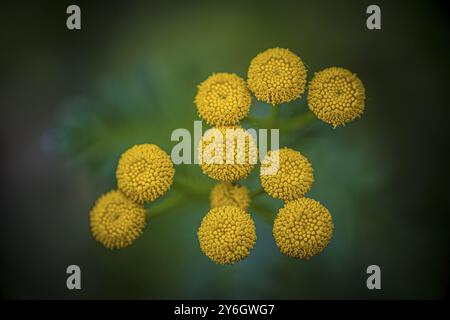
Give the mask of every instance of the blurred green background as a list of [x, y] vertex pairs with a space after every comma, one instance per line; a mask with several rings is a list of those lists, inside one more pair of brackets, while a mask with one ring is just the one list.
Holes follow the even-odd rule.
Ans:
[[[3, 298], [143, 298], [147, 299], [244, 298], [294, 299], [317, 298], [442, 298], [448, 294], [449, 257], [448, 252], [449, 163], [448, 152], [449, 19], [446, 3], [430, 1], [376, 2], [382, 10], [382, 31], [369, 31], [366, 27], [366, 7], [373, 2], [361, 1], [182, 2], [165, 4], [134, 1], [74, 1], [82, 10], [82, 31], [68, 31], [65, 26], [67, 1], [39, 1], [20, 4], [11, 1], [2, 4], [2, 83], [1, 87], [2, 197], [0, 244], [0, 293]], [[115, 186], [114, 171], [120, 154], [135, 143], [156, 143], [169, 152], [175, 144], [169, 137], [174, 128], [193, 129], [193, 120], [198, 120], [193, 102], [197, 85], [213, 72], [235, 72], [244, 78], [250, 61], [258, 52], [277, 46], [290, 48], [302, 58], [310, 70], [308, 77], [328, 66], [341, 66], [356, 72], [366, 86], [366, 111], [361, 119], [337, 130], [317, 121], [300, 130], [281, 132], [281, 144], [300, 150], [314, 165], [316, 181], [309, 196], [321, 201], [332, 213], [336, 230], [330, 245], [322, 254], [307, 261], [298, 261], [282, 255], [275, 246], [270, 225], [261, 213], [275, 214], [282, 203], [263, 195], [256, 200], [260, 210], [250, 211], [256, 222], [258, 240], [249, 258], [232, 266], [213, 265], [201, 252], [195, 234], [208, 208], [207, 190], [214, 184], [194, 165], [178, 165], [176, 178], [198, 185], [181, 203], [150, 219], [143, 235], [128, 250], [108, 251], [94, 240], [89, 230], [89, 211], [97, 197]], [[66, 290], [66, 266], [76, 264], [82, 268], [82, 291]], [[375, 263], [382, 269], [382, 290], [369, 291], [366, 287], [366, 268]], [[307, 112], [304, 100], [281, 106], [282, 120]], [[252, 115], [262, 117], [270, 112], [270, 106], [253, 100]], [[148, 208], [160, 208], [178, 193], [173, 190]], [[255, 190], [259, 182], [257, 169], [244, 184]]]

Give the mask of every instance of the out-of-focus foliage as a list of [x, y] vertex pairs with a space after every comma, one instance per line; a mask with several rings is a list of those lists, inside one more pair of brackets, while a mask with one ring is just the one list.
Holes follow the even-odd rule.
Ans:
[[[74, 172], [88, 169], [92, 181], [104, 181], [111, 188], [115, 188], [114, 171], [120, 154], [132, 145], [140, 143], [156, 143], [169, 153], [175, 142], [170, 141], [171, 131], [177, 128], [186, 128], [193, 132], [193, 121], [198, 119], [193, 101], [197, 85], [214, 72], [234, 72], [245, 78], [249, 62], [257, 53], [274, 46], [287, 47], [300, 56], [309, 68], [308, 82], [314, 71], [332, 65], [343, 66], [357, 73], [367, 88], [367, 110], [360, 120], [335, 130], [320, 121], [313, 121], [298, 131], [294, 128], [305, 120], [301, 116], [307, 114], [306, 97], [280, 107], [281, 145], [301, 151], [312, 163], [316, 180], [308, 196], [320, 200], [331, 212], [335, 225], [335, 233], [328, 248], [319, 256], [307, 261], [298, 261], [282, 255], [273, 241], [271, 220], [283, 203], [262, 194], [251, 204], [250, 211], [256, 222], [257, 243], [249, 258], [232, 266], [219, 266], [210, 262], [200, 251], [196, 233], [202, 217], [207, 213], [209, 205], [208, 192], [215, 183], [202, 174], [197, 165], [176, 165], [175, 182], [186, 183], [185, 193], [175, 190], [148, 206], [150, 214], [157, 208], [161, 213], [149, 222], [141, 238], [130, 248], [112, 252], [105, 250], [93, 240], [87, 243], [90, 265], [96, 273], [96, 286], [88, 288], [86, 292], [96, 297], [148, 298], [322, 298], [371, 297], [365, 286], [365, 267], [373, 262], [387, 267], [385, 281], [391, 281], [392, 287], [386, 288], [383, 298], [408, 294], [400, 283], [410, 280], [402, 271], [403, 265], [399, 256], [411, 244], [400, 240], [414, 235], [413, 228], [403, 228], [403, 220], [397, 217], [398, 207], [393, 194], [386, 191], [389, 178], [394, 173], [372, 128], [381, 99], [380, 80], [371, 65], [377, 58], [369, 55], [372, 49], [361, 19], [345, 19], [345, 12], [340, 5], [324, 10], [320, 4], [309, 3], [307, 8], [295, 3], [282, 5], [273, 2], [259, 5], [215, 5], [210, 3], [197, 6], [161, 9], [157, 14], [144, 10], [134, 11], [114, 34], [114, 45], [102, 69], [92, 71], [92, 82], [83, 96], [69, 98], [52, 133], [55, 149], [65, 155], [66, 161], [73, 164]], [[253, 99], [250, 119], [242, 124], [251, 128], [255, 123], [250, 120], [270, 117], [271, 106]], [[260, 184], [257, 167], [244, 183], [251, 190], [257, 189]], [[176, 204], [164, 209], [165, 201]], [[337, 25], [336, 16], [343, 20]], [[277, 125], [269, 122], [260, 126]], [[414, 269], [413, 274], [421, 273], [419, 269]], [[97, 190], [99, 195], [108, 190]]]

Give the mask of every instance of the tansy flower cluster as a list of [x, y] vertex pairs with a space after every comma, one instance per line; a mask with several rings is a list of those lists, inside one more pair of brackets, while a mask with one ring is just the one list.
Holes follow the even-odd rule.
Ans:
[[239, 180], [248, 176], [254, 167], [257, 161], [257, 150], [256, 143], [252, 136], [243, 128], [235, 126], [219, 127], [212, 128], [205, 132], [199, 143], [199, 163], [203, 173], [216, 180], [221, 181], [227, 181], [231, 182]]
[[146, 218], [145, 213], [145, 209], [141, 206], [128, 199], [122, 192], [116, 190], [112, 190], [99, 198], [91, 212], [91, 226], [94, 237], [96, 239], [106, 247], [110, 249], [127, 247], [135, 241], [140, 235], [145, 225]]
[[210, 198], [210, 204], [211, 208], [223, 206], [236, 206], [244, 210], [248, 208], [250, 204], [250, 197], [249, 192], [247, 187], [235, 184], [228, 182], [221, 182], [214, 187], [211, 191]]
[[248, 86], [258, 99], [266, 102], [275, 105], [292, 101], [298, 98], [304, 92], [306, 84], [307, 70], [304, 64], [300, 58], [289, 50], [280, 48], [273, 48], [265, 51], [257, 55], [251, 62], [248, 72]]
[[331, 216], [327, 208], [326, 208], [317, 201], [309, 198], [301, 198], [287, 203], [280, 209], [274, 222], [273, 233], [276, 243], [281, 252], [292, 257], [302, 259], [307, 259], [318, 254], [323, 251], [330, 241], [333, 233], [333, 224]]
[[212, 75], [198, 86], [198, 92], [195, 98], [195, 102], [197, 106], [199, 115], [210, 125], [215, 126], [225, 126], [234, 125], [247, 116], [249, 112], [251, 103], [251, 95], [244, 80], [235, 74], [225, 73], [220, 73]]
[[219, 264], [231, 264], [247, 257], [254, 245], [256, 240], [256, 234], [254, 222], [248, 213], [244, 210], [236, 206], [220, 206], [210, 210], [203, 219], [198, 231], [198, 237], [201, 249], [208, 258]]
[[203, 218], [197, 234], [202, 252], [215, 263], [222, 264], [232, 264], [247, 257], [256, 242], [256, 233], [255, 226], [250, 214], [246, 211], [250, 203], [250, 196], [247, 188], [234, 183], [248, 176], [256, 164], [257, 158], [257, 149], [255, 140], [246, 130], [239, 126], [239, 122], [249, 114], [252, 97], [245, 81], [235, 74], [225, 73], [218, 73], [209, 77], [198, 86], [198, 91], [195, 100], [199, 116], [212, 126], [201, 138], [198, 149], [199, 163], [204, 175], [221, 182], [213, 188], [210, 197], [211, 210]]
[[[307, 97], [309, 108], [319, 119], [330, 124], [334, 127], [347, 123], [361, 116], [364, 111], [365, 97], [365, 89], [358, 76], [345, 68], [331, 67], [314, 74], [313, 78], [308, 85], [308, 93]], [[274, 106], [295, 100], [303, 94], [306, 88], [307, 70], [302, 60], [288, 49], [274, 48], [258, 54], [251, 62], [248, 72], [248, 86], [258, 100], [264, 101]]]
[[330, 124], [334, 127], [347, 123], [361, 116], [364, 111], [365, 91], [364, 87], [360, 79], [354, 74], [348, 70], [341, 68], [331, 67], [315, 74], [309, 85], [308, 96], [308, 104], [311, 111], [320, 119]]
[[90, 213], [90, 224], [94, 238], [109, 249], [119, 249], [129, 246], [137, 239], [144, 229], [146, 221], [146, 211], [143, 206], [143, 202], [151, 202], [165, 194], [171, 186], [175, 172], [171, 159], [161, 148], [153, 144], [142, 144], [134, 146], [123, 153], [118, 163], [116, 174], [118, 190], [113, 190], [101, 196], [96, 202]]
[[[331, 239], [333, 231], [333, 225], [330, 213], [325, 207], [315, 200], [303, 197], [309, 191], [314, 181], [312, 167], [307, 158], [297, 151], [287, 148], [278, 150], [270, 151], [264, 159], [261, 166], [260, 176], [262, 187], [270, 196], [283, 200], [286, 204], [279, 211], [275, 219], [273, 227], [273, 234], [277, 245], [281, 252], [289, 256], [300, 259], [308, 259], [312, 256], [319, 254], [327, 245]], [[268, 165], [276, 167], [276, 172], [271, 172], [266, 170]]]
[[[302, 59], [288, 49], [272, 48], [257, 55], [250, 63], [246, 80], [233, 73], [214, 73], [200, 84], [194, 100], [199, 116], [212, 127], [201, 138], [197, 149], [200, 168], [205, 175], [217, 181], [210, 194], [210, 210], [203, 218], [197, 232], [200, 249], [212, 261], [219, 264], [232, 264], [249, 256], [257, 240], [255, 224], [249, 212], [252, 195], [259, 194], [251, 191], [237, 181], [247, 178], [257, 163], [258, 151], [254, 137], [239, 124], [250, 112], [253, 95], [259, 100], [269, 103], [273, 108], [300, 98], [307, 90], [307, 100], [310, 111], [323, 121], [335, 127], [345, 124], [361, 116], [365, 107], [365, 89], [360, 79], [353, 73], [343, 68], [331, 67], [315, 73], [308, 85], [307, 80], [308, 71]], [[261, 161], [260, 172], [261, 192], [284, 202], [273, 223], [273, 234], [276, 245], [283, 254], [300, 259], [307, 259], [320, 253], [326, 248], [332, 238], [334, 226], [330, 212], [318, 201], [305, 197], [314, 183], [313, 167], [305, 155], [288, 147], [284, 147], [277, 150], [270, 150]], [[132, 147], [124, 152], [119, 159], [116, 171], [117, 190], [112, 190], [98, 198], [90, 213], [90, 223], [93, 237], [108, 249], [124, 248], [132, 244], [142, 233], [146, 223], [145, 202], [152, 202], [167, 193], [173, 182], [175, 171], [172, 161], [166, 152], [155, 144], [140, 144]]]
[[[310, 111], [320, 119], [336, 127], [360, 117], [364, 110], [365, 94], [364, 86], [358, 77], [346, 69], [333, 67], [317, 72], [307, 88], [307, 69], [301, 58], [289, 50], [281, 48], [271, 48], [257, 55], [250, 63], [246, 82], [236, 74], [224, 73], [213, 74], [198, 86], [195, 102], [199, 116], [214, 128], [207, 131], [200, 141], [198, 150], [201, 169], [205, 174], [219, 182], [212, 190], [210, 196], [211, 209], [203, 219], [198, 232], [200, 247], [204, 254], [213, 261], [220, 264], [233, 263], [248, 256], [256, 240], [255, 227], [247, 210], [251, 200], [248, 189], [236, 182], [247, 177], [253, 168], [252, 154], [257, 152], [253, 139], [238, 123], [249, 114], [251, 102], [251, 92], [259, 100], [269, 103], [274, 107], [298, 99], [307, 90], [307, 99]], [[311, 189], [314, 180], [313, 167], [305, 156], [298, 151], [285, 147], [278, 150], [270, 150], [261, 162], [260, 178], [262, 189], [271, 197], [282, 200], [285, 204], [279, 211], [274, 221], [273, 234], [276, 243], [281, 252], [294, 258], [307, 259], [322, 252], [331, 240], [334, 226], [329, 210], [317, 201], [303, 196]], [[238, 151], [236, 147], [239, 135], [245, 142], [245, 147]], [[230, 136], [226, 133], [232, 129], [237, 133]]]
[[[314, 180], [313, 169], [307, 158], [297, 151], [287, 148], [270, 151], [263, 160], [261, 166], [261, 184], [263, 188], [268, 194], [274, 198], [280, 199], [284, 201], [292, 201], [304, 196], [310, 189]], [[269, 172], [269, 169], [273, 166], [274, 172]]]

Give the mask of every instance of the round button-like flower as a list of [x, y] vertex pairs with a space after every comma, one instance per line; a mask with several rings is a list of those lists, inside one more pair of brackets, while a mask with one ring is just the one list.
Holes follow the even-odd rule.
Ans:
[[334, 227], [331, 216], [327, 208], [326, 208], [317, 201], [309, 198], [303, 198], [288, 203], [280, 210], [274, 222], [273, 233], [276, 243], [281, 252], [289, 256], [300, 259], [307, 259], [318, 254], [323, 251], [330, 241], [332, 237]]
[[116, 172], [117, 181], [119, 190], [123, 192], [129, 198], [138, 203], [142, 203], [145, 201], [153, 201], [166, 193], [172, 184], [175, 171], [171, 160], [167, 153], [154, 144], [143, 144], [134, 146], [123, 153], [119, 161]]
[[307, 74], [307, 70], [301, 59], [295, 54], [288, 49], [278, 48], [272, 48], [258, 54], [251, 62], [248, 72], [248, 78], [247, 82], [250, 89], [258, 99], [275, 105], [292, 101], [298, 98], [305, 90]]
[[256, 240], [256, 232], [254, 223], [249, 214], [244, 210], [234, 206], [222, 206], [210, 210], [207, 215], [203, 218], [198, 231], [198, 238], [202, 252], [211, 260], [219, 264], [232, 264], [247, 257], [254, 245]]
[[244, 80], [235, 74], [227, 73], [218, 73], [210, 76], [198, 86], [198, 92], [195, 98], [195, 103], [197, 107], [199, 115], [209, 124], [213, 126], [225, 126], [234, 125], [247, 116], [249, 112], [251, 103], [251, 95]]
[[256, 143], [251, 134], [241, 127], [218, 127], [207, 130], [200, 141], [199, 146], [199, 163], [201, 168], [204, 173], [215, 180], [224, 181], [235, 181], [246, 177], [254, 167], [257, 161], [257, 152]]
[[280, 199], [287, 202], [303, 197], [310, 189], [314, 181], [313, 169], [307, 158], [297, 151], [285, 147], [285, 148], [268, 152], [262, 162], [260, 176], [262, 186], [265, 192], [274, 198]]
[[236, 206], [244, 210], [248, 208], [250, 204], [250, 198], [248, 188], [237, 184], [233, 184], [229, 182], [221, 182], [214, 187], [211, 192], [210, 197], [210, 204], [212, 208], [223, 206]]
[[332, 67], [323, 70], [315, 74], [309, 85], [308, 92], [308, 102], [310, 110], [320, 119], [332, 125], [334, 128], [339, 125], [343, 125], [361, 116], [364, 111], [365, 95], [365, 89], [360, 79], [350, 71], [342, 68]]
[[141, 234], [146, 222], [146, 212], [143, 206], [135, 203], [118, 191], [114, 190], [99, 197], [90, 213], [90, 223], [92, 233], [95, 239], [104, 245], [107, 249], [118, 249], [126, 247], [132, 244]]

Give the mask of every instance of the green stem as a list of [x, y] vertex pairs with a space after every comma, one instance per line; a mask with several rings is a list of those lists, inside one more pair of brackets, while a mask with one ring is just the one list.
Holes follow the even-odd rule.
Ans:
[[269, 118], [270, 125], [272, 128], [277, 126], [278, 118], [279, 116], [280, 106], [272, 106], [272, 109], [270, 119]]
[[176, 207], [184, 201], [186, 200], [184, 196], [179, 194], [176, 194], [171, 197], [168, 199], [163, 200], [165, 201], [160, 202], [154, 206], [147, 210], [147, 220], [152, 219], [166, 212], [171, 209], [175, 208]]
[[259, 204], [253, 203], [250, 205], [250, 209], [253, 211], [254, 211], [259, 214], [262, 219], [271, 224], [273, 223], [273, 214], [264, 206]]
[[299, 129], [316, 120], [315, 116], [312, 112], [308, 111], [307, 111], [302, 114], [298, 116], [294, 117], [290, 119], [286, 119], [283, 123], [280, 124], [280, 129], [287, 130], [285, 131], [295, 130]]
[[264, 193], [264, 191], [260, 186], [260, 188], [253, 190], [250, 192], [250, 196], [251, 198], [255, 198]]
[[185, 180], [179, 177], [177, 177], [174, 182], [173, 184], [173, 188], [183, 194], [189, 197], [198, 199], [200, 200], [206, 198], [204, 197], [208, 197], [209, 193], [206, 189], [202, 190], [205, 188], [198, 188], [200, 187], [198, 183], [195, 184], [195, 185], [191, 183], [187, 180]]
[[260, 118], [248, 117], [244, 120], [252, 126], [259, 128], [278, 128], [282, 130], [291, 131], [300, 129], [317, 119], [313, 113], [308, 110], [301, 114], [297, 116], [291, 118], [283, 119], [279, 119], [279, 110], [280, 106], [272, 107], [271, 115], [264, 119]]

